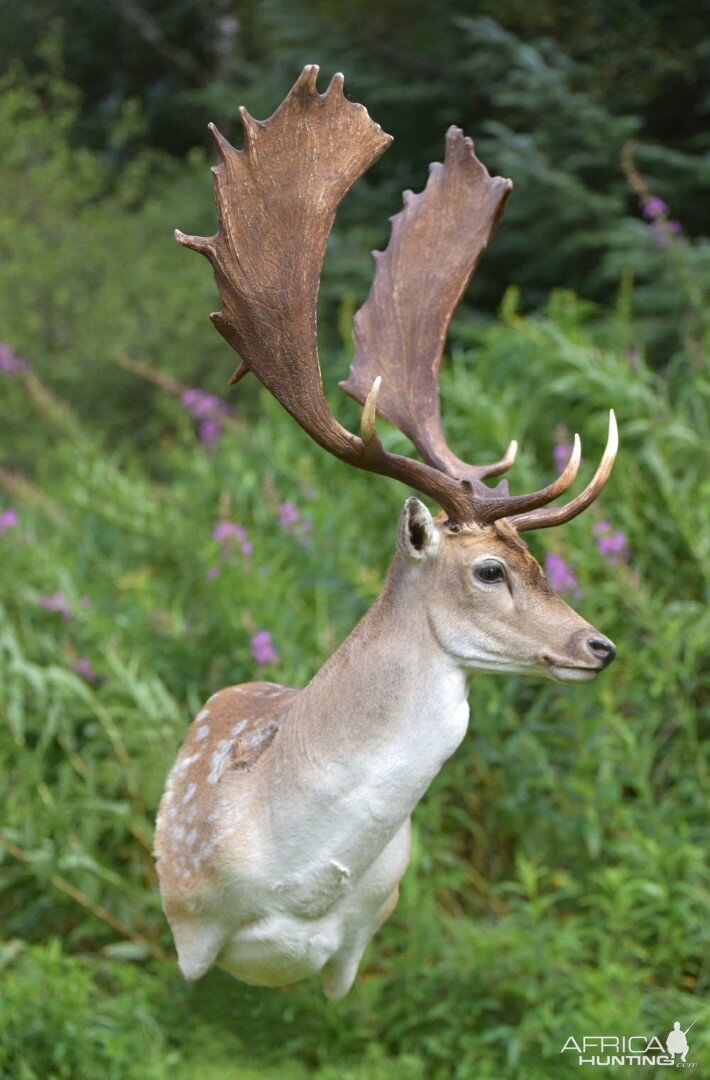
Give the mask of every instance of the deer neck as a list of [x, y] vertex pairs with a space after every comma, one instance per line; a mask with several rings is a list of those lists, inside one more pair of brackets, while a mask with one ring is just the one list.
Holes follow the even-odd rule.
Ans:
[[291, 809], [306, 809], [313, 822], [313, 801], [319, 802], [316, 816], [327, 832], [335, 812], [349, 818], [355, 831], [370, 828], [385, 834], [406, 819], [444, 762], [454, 752], [465, 734], [468, 719], [467, 676], [442, 649], [429, 623], [418, 576], [419, 570], [397, 555], [378, 600], [338, 650], [297, 697], [284, 730], [284, 762], [290, 762]]

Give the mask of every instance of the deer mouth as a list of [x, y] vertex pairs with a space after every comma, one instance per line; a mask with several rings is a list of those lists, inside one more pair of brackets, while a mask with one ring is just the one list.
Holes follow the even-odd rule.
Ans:
[[551, 677], [560, 682], [567, 683], [588, 682], [594, 680], [601, 669], [584, 666], [568, 666], [556, 664], [551, 664], [549, 670]]
[[555, 658], [548, 654], [544, 654], [539, 658], [544, 666], [544, 674], [556, 681], [567, 683], [587, 682], [593, 680], [602, 669], [601, 667], [578, 664], [570, 664]]

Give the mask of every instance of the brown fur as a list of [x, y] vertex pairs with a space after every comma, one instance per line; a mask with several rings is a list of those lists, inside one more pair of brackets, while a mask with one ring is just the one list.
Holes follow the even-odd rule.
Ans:
[[287, 716], [289, 706], [299, 690], [261, 681], [226, 688], [211, 697], [191, 725], [167, 783], [159, 811], [156, 830], [155, 852], [162, 891], [166, 904], [174, 906], [179, 897], [193, 896], [206, 879], [213, 880], [220, 863], [219, 851], [225, 825], [222, 803], [222, 787], [228, 775], [234, 776], [253, 769], [269, 752]]

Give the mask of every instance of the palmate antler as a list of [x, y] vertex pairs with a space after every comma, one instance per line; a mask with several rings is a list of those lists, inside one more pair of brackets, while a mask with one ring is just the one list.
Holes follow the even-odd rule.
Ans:
[[[439, 367], [450, 318], [499, 220], [511, 181], [490, 177], [459, 129], [449, 129], [445, 163], [433, 165], [425, 191], [419, 195], [405, 194], [405, 209], [393, 219], [392, 238], [386, 252], [379, 255], [372, 293], [356, 318], [357, 354], [344, 388], [364, 404], [360, 439], [334, 418], [323, 391], [316, 339], [316, 305], [323, 256], [337, 206], [348, 190], [392, 141], [362, 108], [343, 97], [344, 76], [336, 74], [324, 94], [316, 92], [317, 65], [308, 65], [270, 120], [260, 123], [240, 108], [245, 134], [244, 150], [236, 150], [211, 126], [222, 162], [213, 169], [220, 226], [216, 235], [207, 239], [175, 232], [179, 242], [204, 254], [211, 261], [224, 308], [211, 319], [242, 360], [231, 382], [251, 370], [317, 443], [346, 463], [398, 479], [435, 500], [453, 522], [487, 523], [509, 515], [518, 528], [541, 528], [546, 513], [566, 521], [591, 502], [605, 482], [613, 461], [613, 419], [605, 460], [589, 488], [566, 507], [550, 511], [539, 509], [569, 488], [576, 474], [581, 456], [578, 437], [565, 471], [548, 487], [526, 495], [510, 496], [502, 486], [490, 490], [482, 480], [508, 469], [515, 457], [514, 442], [500, 461], [476, 468], [461, 461], [447, 447], [439, 416]], [[425, 462], [386, 452], [376, 432], [375, 415], [378, 410], [411, 438]]]

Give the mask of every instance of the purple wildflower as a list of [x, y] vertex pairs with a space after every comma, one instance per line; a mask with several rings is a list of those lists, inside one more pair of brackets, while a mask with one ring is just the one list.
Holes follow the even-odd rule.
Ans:
[[214, 527], [212, 536], [214, 540], [221, 542], [230, 541], [234, 538], [242, 541], [246, 539], [247, 535], [245, 528], [239, 524], [224, 520], [218, 522]]
[[199, 423], [198, 430], [198, 436], [202, 444], [208, 449], [212, 449], [218, 440], [221, 433], [221, 425], [218, 420], [212, 419], [205, 419]]
[[291, 528], [298, 523], [301, 517], [300, 511], [294, 503], [290, 502], [286, 502], [279, 505], [279, 525], [286, 530]]
[[221, 432], [223, 420], [228, 413], [228, 409], [224, 402], [213, 395], [198, 388], [187, 388], [181, 396], [182, 403], [199, 423], [198, 428], [198, 438], [208, 450], [214, 446]]
[[278, 658], [278, 654], [273, 645], [271, 635], [269, 631], [263, 630], [255, 634], [251, 639], [251, 647], [254, 660], [261, 665], [266, 665], [275, 662]]
[[19, 517], [16, 510], [13, 508], [0, 512], [0, 534], [11, 528], [16, 527], [19, 523]]
[[219, 522], [214, 526], [212, 538], [221, 544], [223, 554], [227, 555], [232, 551], [236, 543], [240, 543], [242, 554], [248, 558], [253, 552], [253, 544], [249, 541], [246, 529], [240, 524], [224, 520]]
[[30, 369], [29, 361], [17, 355], [10, 345], [0, 343], [0, 371], [9, 376], [13, 376]]
[[198, 388], [189, 388], [182, 393], [181, 401], [194, 417], [199, 420], [207, 419], [216, 413], [223, 413], [225, 409], [224, 403], [214, 396]]
[[42, 607], [48, 611], [60, 614], [65, 621], [71, 621], [74, 616], [69, 600], [60, 589], [51, 595], [41, 598], [40, 602]]
[[681, 223], [674, 219], [668, 220], [670, 208], [660, 197], [652, 195], [647, 198], [641, 199], [640, 203], [643, 215], [649, 223], [650, 227], [655, 239], [660, 246], [666, 247], [673, 236], [682, 236], [683, 230]]
[[668, 214], [669, 210], [669, 206], [659, 196], [651, 195], [650, 197], [641, 200], [642, 213], [647, 220], [653, 221]]
[[555, 552], [549, 552], [545, 561], [545, 569], [553, 590], [562, 594], [581, 597], [584, 592], [580, 589], [577, 576], [571, 565], [561, 556]]
[[312, 521], [303, 517], [298, 507], [292, 502], [285, 502], [279, 505], [279, 526], [289, 535], [295, 537], [299, 537], [302, 545], [307, 545], [308, 541], [305, 536], [312, 531]]
[[562, 442], [555, 445], [553, 452], [554, 461], [558, 472], [562, 472], [568, 463], [573, 449], [573, 443]]
[[208, 568], [206, 572], [206, 575], [209, 580], [213, 580], [218, 577], [221, 572], [221, 568], [217, 565], [213, 565]]
[[73, 670], [88, 683], [95, 683], [99, 681], [99, 677], [94, 670], [90, 658], [83, 656], [77, 660], [73, 666]]
[[610, 565], [618, 565], [629, 560], [628, 536], [621, 530], [615, 530], [610, 522], [605, 520], [597, 523], [594, 527], [594, 532], [597, 538], [597, 546], [600, 553]]

